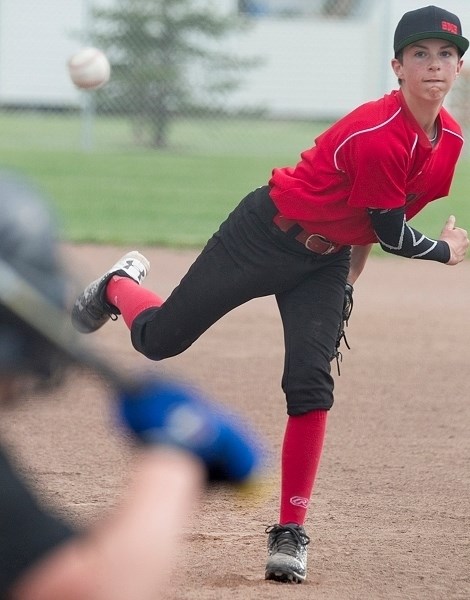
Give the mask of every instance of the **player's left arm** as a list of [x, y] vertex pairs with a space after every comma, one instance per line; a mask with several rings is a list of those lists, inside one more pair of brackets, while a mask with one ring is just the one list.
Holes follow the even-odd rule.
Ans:
[[433, 239], [428, 237], [409, 225], [406, 219], [404, 206], [394, 209], [387, 210], [379, 209], [368, 209], [368, 213], [379, 242], [384, 251], [408, 258], [431, 260], [451, 265], [456, 264], [464, 258], [468, 245], [468, 236], [465, 230], [455, 227], [455, 217], [450, 217], [442, 231], [440, 239]]

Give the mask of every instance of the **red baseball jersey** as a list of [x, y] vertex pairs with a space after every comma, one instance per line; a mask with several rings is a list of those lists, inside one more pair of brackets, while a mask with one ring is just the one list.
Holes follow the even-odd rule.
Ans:
[[280, 212], [287, 218], [298, 221], [308, 232], [321, 234], [332, 241], [342, 244], [365, 245], [377, 241], [366, 208], [390, 209], [405, 206], [406, 218], [410, 219], [431, 201], [448, 195], [456, 166], [464, 142], [460, 126], [443, 107], [438, 118], [438, 137], [434, 147], [407, 107], [402, 91], [396, 90], [380, 99], [362, 105], [337, 122], [317, 138], [314, 146], [301, 154], [301, 160], [296, 166], [274, 169], [269, 183], [271, 197]]

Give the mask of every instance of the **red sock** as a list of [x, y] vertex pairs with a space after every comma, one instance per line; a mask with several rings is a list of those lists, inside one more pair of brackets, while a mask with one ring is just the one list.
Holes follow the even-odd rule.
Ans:
[[328, 410], [316, 410], [303, 415], [289, 417], [285, 432], [282, 450], [282, 478], [281, 489], [280, 524], [295, 523], [300, 525], [304, 523], [318, 468], [322, 451], [325, 434]]
[[119, 309], [124, 320], [130, 330], [133, 321], [141, 312], [149, 308], [162, 306], [163, 301], [159, 296], [147, 289], [142, 287], [132, 279], [128, 277], [124, 277], [115, 275], [109, 281], [106, 288], [106, 301]]

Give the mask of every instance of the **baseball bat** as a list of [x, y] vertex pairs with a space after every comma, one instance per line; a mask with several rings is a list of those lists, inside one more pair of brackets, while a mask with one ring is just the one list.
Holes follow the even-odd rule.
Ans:
[[209, 479], [229, 481], [235, 483], [246, 483], [259, 465], [261, 449], [254, 441], [255, 436], [250, 434], [221, 410], [217, 411], [188, 387], [157, 375], [143, 381], [128, 375], [112, 366], [84, 344], [75, 330], [67, 313], [49, 302], [26, 280], [22, 277], [6, 262], [0, 258], [0, 302], [12, 312], [62, 351], [75, 363], [86, 366], [110, 383], [117, 391], [122, 418], [140, 440], [149, 443], [176, 445], [196, 454], [204, 461], [208, 469]]
[[29, 282], [24, 279], [6, 262], [0, 258], [0, 303], [64, 352], [72, 361], [90, 368], [119, 389], [132, 390], [137, 383], [113, 367], [90, 349], [85, 346], [74, 329], [70, 320], [66, 318], [63, 311], [45, 299]]

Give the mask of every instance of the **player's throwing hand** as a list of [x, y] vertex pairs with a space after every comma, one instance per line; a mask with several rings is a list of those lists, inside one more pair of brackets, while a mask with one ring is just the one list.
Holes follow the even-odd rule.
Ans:
[[469, 240], [467, 231], [461, 228], [455, 226], [456, 219], [454, 215], [450, 215], [442, 231], [439, 239], [446, 242], [449, 246], [451, 256], [449, 261], [445, 264], [451, 265], [455, 265], [463, 261], [469, 246]]

